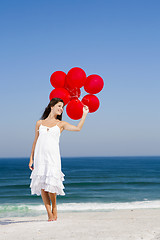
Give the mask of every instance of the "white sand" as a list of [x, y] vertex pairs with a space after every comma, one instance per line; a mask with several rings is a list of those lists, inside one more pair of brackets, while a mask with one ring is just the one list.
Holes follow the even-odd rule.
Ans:
[[58, 217], [57, 221], [51, 222], [47, 222], [47, 215], [44, 215], [36, 217], [22, 217], [0, 218], [0, 239], [3, 240], [11, 240], [9, 239], [18, 240], [49, 240], [53, 239], [60, 240], [72, 240], [70, 239], [79, 240], [137, 240], [141, 239], [148, 240], [156, 240], [160, 239], [160, 209], [138, 209], [136, 210], [117, 210], [110, 212], [74, 212], [70, 213], [64, 212], [58, 212]]

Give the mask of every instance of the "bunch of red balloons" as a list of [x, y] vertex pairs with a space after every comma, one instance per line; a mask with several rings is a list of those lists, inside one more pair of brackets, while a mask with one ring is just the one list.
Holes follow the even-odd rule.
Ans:
[[[90, 75], [87, 78], [85, 71], [82, 69], [78, 67], [73, 67], [75, 68], [71, 68], [67, 74], [65, 72], [61, 71], [56, 71], [51, 75], [50, 80], [51, 84], [55, 89], [52, 90], [49, 96], [50, 101], [54, 97], [60, 98], [64, 101], [64, 105], [67, 105], [66, 108], [67, 115], [72, 119], [77, 120], [81, 118], [83, 114], [83, 105], [87, 105], [90, 113], [94, 112], [99, 108], [100, 102], [97, 96], [93, 95], [99, 93], [102, 89], [104, 85], [104, 82], [102, 78], [98, 75], [94, 74]], [[83, 97], [82, 100], [79, 100], [80, 94], [81, 96], [81, 92], [80, 88], [81, 88], [84, 87], [84, 89], [88, 94]]]

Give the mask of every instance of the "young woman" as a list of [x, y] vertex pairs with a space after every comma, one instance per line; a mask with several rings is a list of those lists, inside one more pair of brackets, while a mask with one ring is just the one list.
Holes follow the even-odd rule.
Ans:
[[[30, 187], [32, 196], [34, 194], [41, 195], [43, 201], [48, 214], [48, 221], [52, 221], [57, 220], [56, 195], [65, 195], [64, 190], [63, 192], [64, 187], [63, 182], [65, 176], [61, 170], [61, 160], [59, 148], [59, 137], [63, 130], [74, 131], [80, 131], [84, 123], [86, 117], [89, 111], [88, 107], [85, 105], [83, 108], [83, 115], [77, 126], [69, 124], [68, 122], [62, 121], [62, 116], [64, 105], [63, 99], [57, 98], [53, 98], [49, 103], [44, 112], [40, 120], [36, 122], [35, 132], [35, 136], [30, 157], [29, 167], [32, 172], [30, 177], [31, 181]], [[52, 210], [51, 205], [50, 200], [52, 203]], [[34, 168], [32, 166], [34, 162]]]

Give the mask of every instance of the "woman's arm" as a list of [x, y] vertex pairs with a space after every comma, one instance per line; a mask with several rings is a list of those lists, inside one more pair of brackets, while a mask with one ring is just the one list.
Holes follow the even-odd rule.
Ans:
[[77, 126], [70, 124], [67, 122], [63, 121], [63, 128], [64, 130], [73, 131], [79, 131], [81, 130], [87, 115], [89, 111], [88, 106], [85, 105], [83, 108], [83, 114], [81, 119]]
[[30, 158], [29, 166], [30, 170], [33, 170], [32, 166], [33, 162], [33, 159], [35, 147], [39, 134], [39, 131], [38, 130], [40, 125], [40, 121], [39, 119], [36, 123], [35, 130], [35, 137], [32, 147]]

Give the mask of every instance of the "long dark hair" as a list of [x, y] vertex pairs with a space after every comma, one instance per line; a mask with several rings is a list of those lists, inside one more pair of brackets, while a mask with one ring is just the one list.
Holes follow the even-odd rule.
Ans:
[[[52, 98], [49, 103], [47, 107], [45, 109], [40, 119], [42, 119], [42, 120], [47, 118], [49, 114], [51, 111], [51, 107], [58, 103], [58, 102], [62, 102], [64, 105], [64, 101], [60, 98]], [[61, 115], [57, 115], [57, 120], [58, 118], [61, 122], [62, 118], [62, 113]]]

